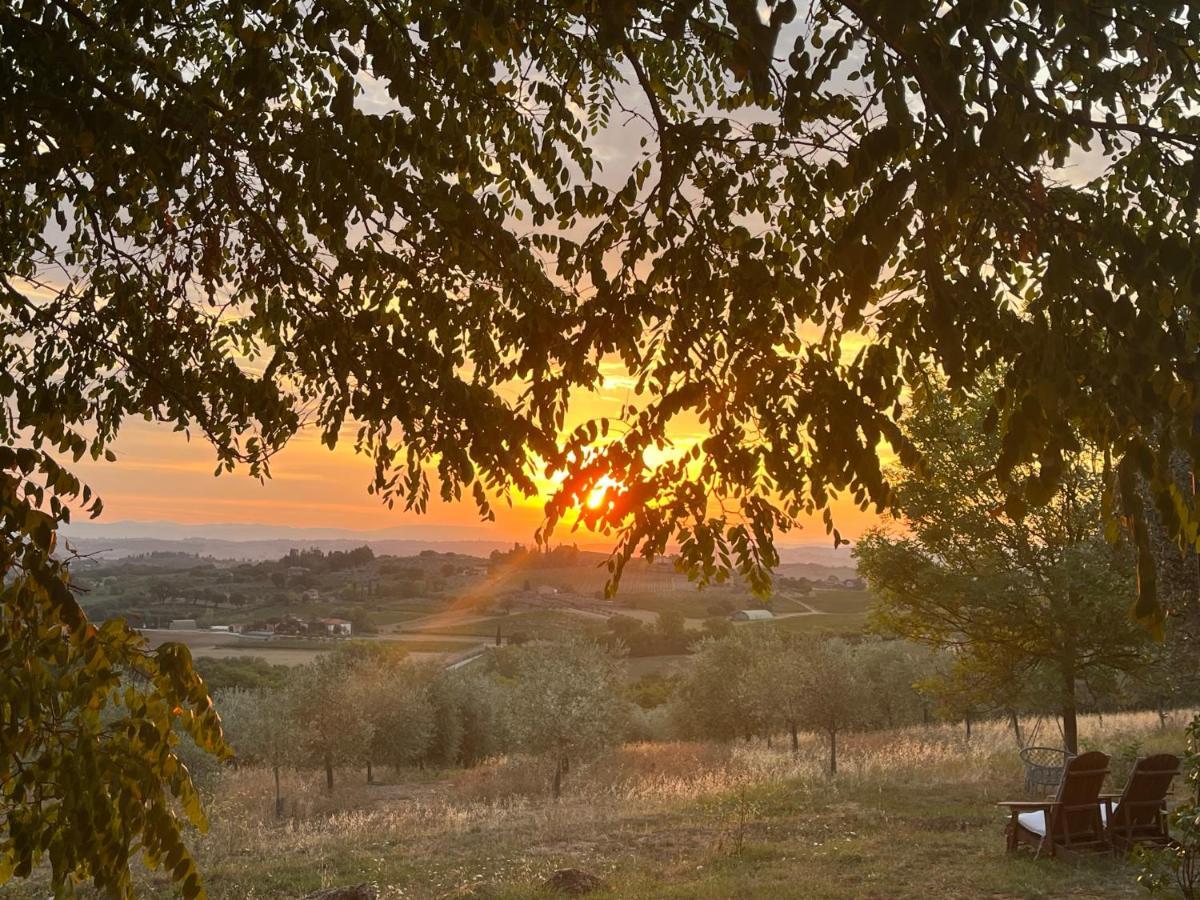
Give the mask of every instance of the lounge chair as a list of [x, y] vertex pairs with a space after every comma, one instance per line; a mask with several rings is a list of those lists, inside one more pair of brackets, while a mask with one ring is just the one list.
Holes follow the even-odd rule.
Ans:
[[1174, 778], [1180, 771], [1180, 759], [1172, 754], [1158, 754], [1137, 760], [1122, 794], [1101, 794], [1102, 813], [1105, 820], [1109, 839], [1114, 849], [1127, 851], [1137, 844], [1151, 844], [1164, 845], [1170, 842], [1166, 813], [1166, 798]]
[[1006, 829], [1008, 852], [1015, 852], [1021, 843], [1027, 843], [1035, 847], [1035, 858], [1045, 853], [1052, 857], [1063, 851], [1107, 851], [1110, 846], [1104, 824], [1100, 790], [1107, 775], [1109, 758], [1105, 753], [1093, 751], [1068, 759], [1055, 798], [1041, 801], [1008, 801], [998, 804], [1010, 810], [1010, 819]]

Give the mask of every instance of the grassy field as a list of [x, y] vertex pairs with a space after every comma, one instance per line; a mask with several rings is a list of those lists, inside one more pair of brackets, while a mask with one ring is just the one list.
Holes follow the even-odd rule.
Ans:
[[[844, 741], [841, 771], [835, 779], [824, 774], [825, 744], [809, 736], [795, 758], [777, 742], [726, 745], [687, 743], [625, 745], [572, 768], [560, 803], [547, 800], [550, 771], [540, 760], [504, 758], [470, 771], [403, 775], [390, 784], [367, 787], [360, 771], [345, 771], [332, 798], [320, 792], [318, 775], [289, 775], [287, 781], [289, 819], [277, 824], [271, 817], [271, 779], [264, 771], [244, 770], [223, 777], [211, 806], [212, 831], [195, 839], [213, 900], [293, 898], [321, 887], [374, 881], [385, 898], [509, 898], [547, 896], [539, 887], [553, 870], [574, 866], [603, 878], [610, 888], [596, 897], [805, 898], [1117, 898], [1142, 896], [1131, 863], [1106, 857], [1071, 863], [1005, 856], [998, 800], [1021, 798], [1021, 775], [1010, 735], [1003, 725], [984, 723], [967, 742], [961, 728], [947, 726], [851, 736]], [[1080, 725], [1086, 744], [1112, 750], [1136, 741], [1144, 752], [1182, 747], [1181, 716], [1164, 732], [1151, 713], [1085, 718]], [[161, 877], [143, 875], [138, 896], [172, 896]], [[1114, 759], [1113, 784], [1121, 785], [1130, 760]], [[45, 896], [44, 888], [25, 886], [14, 897]]]
[[457, 623], [452, 620], [412, 629], [413, 634], [478, 636], [482, 638], [494, 638], [498, 627], [504, 636], [520, 632], [530, 637], [543, 638], [563, 637], [582, 630], [595, 621], [600, 621], [557, 610], [533, 610], [494, 616], [464, 623]]
[[[778, 619], [772, 626], [795, 633], [859, 634], [866, 628], [866, 613], [834, 613], [830, 614], [794, 616]], [[757, 627], [759, 623], [751, 623]]]
[[866, 614], [872, 599], [870, 593], [865, 590], [837, 589], [829, 590], [816, 590], [801, 599], [811, 608], [827, 613], [850, 614]]
[[[609, 574], [602, 564], [604, 557], [596, 556], [595, 560], [577, 565], [551, 566], [539, 566], [498, 573], [491, 578], [493, 588], [497, 593], [507, 590], [520, 590], [527, 582], [532, 586], [551, 586], [563, 591], [586, 595], [594, 595], [603, 590]], [[622, 575], [618, 597], [647, 594], [656, 595], [668, 594], [695, 595], [697, 589], [685, 576], [662, 564], [651, 566], [639, 560], [633, 560]]]

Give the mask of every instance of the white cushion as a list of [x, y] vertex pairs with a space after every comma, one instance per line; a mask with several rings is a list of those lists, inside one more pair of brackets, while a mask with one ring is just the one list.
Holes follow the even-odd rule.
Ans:
[[[1040, 837], [1044, 837], [1046, 833], [1046, 820], [1044, 811], [1039, 810], [1018, 814], [1019, 825], [1028, 831]], [[1102, 823], [1107, 825], [1107, 810], [1103, 802], [1100, 806], [1100, 812]]]
[[1019, 814], [1018, 819], [1019, 825], [1028, 831], [1040, 837], [1044, 837], [1046, 833], [1046, 820], [1044, 811], [1039, 810]]

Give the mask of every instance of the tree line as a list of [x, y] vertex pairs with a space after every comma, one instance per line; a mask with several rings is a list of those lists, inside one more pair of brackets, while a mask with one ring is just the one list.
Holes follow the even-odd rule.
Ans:
[[[322, 770], [327, 791], [334, 791], [336, 770], [360, 766], [370, 783], [378, 766], [473, 766], [489, 756], [516, 750], [545, 756], [554, 766], [553, 791], [557, 797], [571, 760], [599, 750], [624, 736], [629, 702], [623, 695], [621, 661], [596, 643], [571, 641], [504, 648], [480, 667], [449, 669], [417, 664], [386, 644], [349, 643], [289, 672], [285, 681], [259, 671], [256, 687], [231, 687], [215, 692], [227, 737], [240, 763], [268, 765], [275, 775], [277, 813], [283, 813], [280, 774], [290, 768]], [[207, 757], [188, 753], [190, 761], [203, 766]]]
[[[238, 764], [260, 764], [273, 770], [277, 787], [276, 810], [282, 815], [281, 773], [290, 768], [323, 772], [326, 790], [334, 791], [338, 772], [359, 767], [369, 783], [382, 767], [469, 767], [503, 753], [526, 753], [546, 761], [548, 790], [557, 798], [572, 765], [624, 740], [781, 740], [778, 746], [799, 753], [801, 732], [817, 733], [825, 740], [828, 772], [837, 773], [839, 741], [847, 732], [898, 728], [941, 720], [962, 721], [969, 737], [972, 718], [1002, 715], [1014, 722], [1014, 739], [1021, 741], [1020, 715], [1054, 714], [1056, 693], [1028, 694], [1022, 707], [1004, 707], [1004, 696], [987, 705], [960, 693], [959, 664], [952, 654], [905, 641], [792, 635], [772, 627], [746, 626], [700, 640], [682, 672], [627, 681], [622, 650], [589, 639], [495, 647], [478, 663], [454, 670], [416, 663], [388, 644], [350, 642], [296, 669], [224, 662], [209, 667], [217, 705]], [[1144, 681], [1131, 680], [1103, 694], [1088, 695], [1084, 707], [1102, 710], [1146, 703]], [[206, 755], [189, 751], [184, 741], [185, 760], [203, 777], [219, 771]]]

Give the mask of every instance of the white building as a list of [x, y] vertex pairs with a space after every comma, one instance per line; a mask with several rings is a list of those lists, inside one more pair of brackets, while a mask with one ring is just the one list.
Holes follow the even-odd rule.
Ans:
[[328, 634], [336, 636], [351, 636], [352, 630], [352, 623], [347, 620], [336, 618], [326, 618], [317, 620], [317, 624], [322, 625]]
[[764, 609], [747, 609], [737, 611], [731, 614], [729, 618], [734, 621], [746, 621], [769, 620], [774, 618], [773, 614], [770, 610]]

